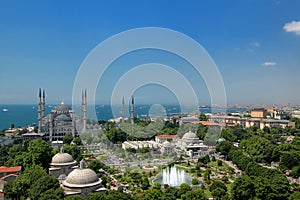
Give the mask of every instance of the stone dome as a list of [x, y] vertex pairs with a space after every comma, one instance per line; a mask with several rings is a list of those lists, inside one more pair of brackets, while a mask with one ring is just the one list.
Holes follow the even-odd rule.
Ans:
[[99, 184], [100, 186], [101, 182], [101, 179], [99, 179], [96, 173], [92, 170], [88, 168], [85, 168], [85, 163], [86, 162], [82, 161], [80, 163], [80, 168], [75, 169], [68, 175], [66, 179], [63, 183], [64, 186], [71, 187], [77, 187], [77, 188], [94, 186]]
[[189, 131], [190, 132], [185, 133], [182, 138], [182, 141], [186, 143], [186, 145], [193, 146], [191, 145], [198, 144], [200, 141], [197, 135], [193, 132]]
[[197, 135], [193, 132], [189, 131], [190, 132], [185, 133], [182, 138], [183, 139], [199, 139]]
[[67, 153], [64, 153], [64, 149], [65, 148], [61, 147], [60, 152], [56, 154], [52, 157], [51, 165], [67, 165], [76, 164], [76, 160], [75, 162], [73, 158], [70, 154]]
[[57, 153], [57, 154], [53, 156], [51, 163], [55, 164], [62, 163], [60, 164], [65, 163], [69, 163], [74, 162], [74, 160], [72, 156], [70, 154], [66, 153]]
[[65, 102], [60, 102], [62, 103], [54, 108], [56, 111], [63, 112], [67, 112], [71, 110], [72, 109], [68, 106], [63, 103]]

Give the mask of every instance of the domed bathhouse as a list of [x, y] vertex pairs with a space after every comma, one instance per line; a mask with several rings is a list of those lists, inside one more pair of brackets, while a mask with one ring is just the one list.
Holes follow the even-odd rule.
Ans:
[[215, 154], [215, 149], [210, 148], [206, 145], [204, 145], [202, 140], [200, 140], [196, 133], [190, 131], [186, 133], [185, 133], [179, 142], [179, 145], [182, 151], [183, 149], [187, 155], [191, 157], [198, 156], [212, 155]]
[[77, 168], [77, 163], [70, 154], [66, 153], [64, 153], [64, 150], [62, 146], [60, 152], [54, 155], [50, 164], [49, 173], [50, 174], [56, 177], [56, 178], [63, 179], [63, 177], [67, 176], [73, 169]]
[[87, 164], [84, 160], [80, 161], [80, 165], [79, 168], [73, 170], [66, 178], [62, 183], [61, 187], [64, 189], [65, 193], [66, 196], [71, 195], [80, 195], [83, 197], [92, 192], [105, 192], [106, 188], [102, 187], [101, 180], [94, 171], [88, 168], [87, 169]]

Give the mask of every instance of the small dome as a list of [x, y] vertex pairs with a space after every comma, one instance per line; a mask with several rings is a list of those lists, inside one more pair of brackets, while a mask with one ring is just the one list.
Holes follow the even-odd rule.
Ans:
[[101, 179], [99, 179], [96, 173], [92, 170], [88, 168], [85, 168], [84, 164], [83, 166], [82, 163], [84, 161], [81, 161], [80, 164], [80, 168], [74, 169], [67, 177], [63, 184], [64, 185], [68, 187], [84, 187], [97, 185], [101, 183]]
[[57, 153], [57, 154], [53, 156], [51, 163], [53, 164], [57, 164], [70, 163], [75, 162], [73, 158], [70, 154], [66, 153]]
[[197, 135], [193, 132], [189, 131], [190, 132], [185, 133], [182, 138], [183, 139], [199, 139]]

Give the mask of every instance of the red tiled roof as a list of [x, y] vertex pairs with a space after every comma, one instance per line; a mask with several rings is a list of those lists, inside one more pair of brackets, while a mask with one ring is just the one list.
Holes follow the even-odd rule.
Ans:
[[15, 174], [8, 174], [8, 175], [1, 177], [0, 181], [1, 180], [3, 180], [8, 177], [13, 176], [17, 177], [19, 175]]
[[177, 135], [159, 135], [155, 137], [159, 138], [163, 139], [161, 138], [168, 139], [172, 139], [177, 137]]
[[21, 171], [22, 166], [21, 168], [21, 166], [10, 167], [4, 166], [0, 166], [0, 173], [5, 173], [9, 172], [9, 173]]
[[207, 121], [200, 121], [201, 124], [205, 126], [218, 126], [219, 124], [213, 122]]

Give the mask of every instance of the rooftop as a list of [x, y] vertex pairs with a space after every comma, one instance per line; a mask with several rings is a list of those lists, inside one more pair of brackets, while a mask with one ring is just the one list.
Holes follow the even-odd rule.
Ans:
[[10, 167], [4, 166], [0, 166], [0, 173], [16, 172], [21, 171], [21, 168], [23, 167], [19, 166]]
[[157, 136], [156, 137], [156, 138], [165, 139], [172, 139], [177, 137], [177, 135], [159, 135]]

